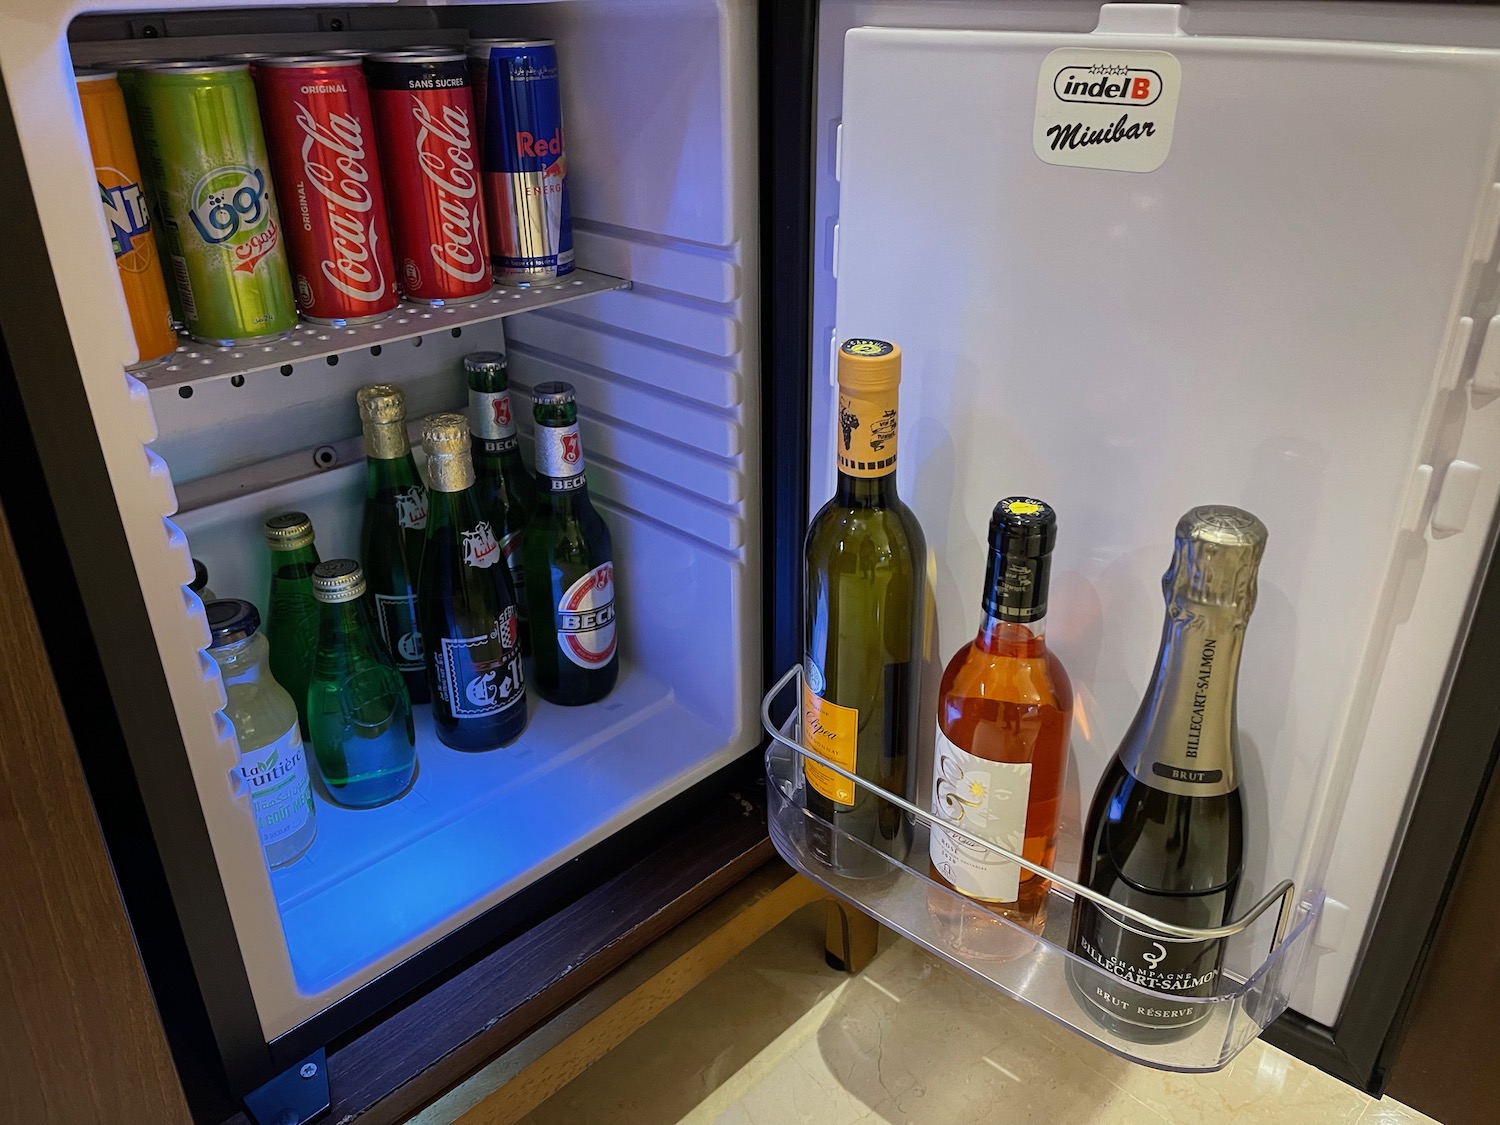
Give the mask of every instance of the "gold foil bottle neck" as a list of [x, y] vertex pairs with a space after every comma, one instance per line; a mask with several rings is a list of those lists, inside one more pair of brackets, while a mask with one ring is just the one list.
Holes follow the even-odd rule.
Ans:
[[446, 492], [459, 492], [471, 486], [475, 479], [470, 453], [471, 441], [467, 416], [459, 414], [445, 413], [430, 416], [423, 421], [422, 442], [432, 486], [436, 490]]
[[364, 449], [368, 457], [386, 460], [404, 457], [410, 448], [405, 426], [406, 412], [404, 394], [398, 387], [388, 384], [375, 384], [360, 388], [356, 395], [362, 424]]
[[1269, 535], [1265, 526], [1255, 515], [1234, 506], [1206, 505], [1193, 508], [1180, 519], [1177, 526], [1173, 560], [1162, 580], [1168, 605], [1220, 607], [1234, 610], [1240, 621], [1249, 619], [1257, 598], [1258, 570]]

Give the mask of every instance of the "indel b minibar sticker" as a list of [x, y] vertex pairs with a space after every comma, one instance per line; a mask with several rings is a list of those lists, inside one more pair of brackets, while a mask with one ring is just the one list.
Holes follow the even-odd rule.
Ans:
[[1170, 150], [1181, 81], [1180, 64], [1168, 52], [1067, 48], [1055, 50], [1046, 57], [1039, 75], [1034, 127], [1035, 153], [1048, 164], [1150, 173], [1162, 165]]

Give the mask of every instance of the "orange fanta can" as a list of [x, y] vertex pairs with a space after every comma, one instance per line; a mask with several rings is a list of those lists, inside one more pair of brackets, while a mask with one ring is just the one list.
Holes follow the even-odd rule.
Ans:
[[139, 368], [159, 361], [175, 351], [178, 343], [173, 327], [158, 248], [130, 130], [123, 93], [113, 72], [77, 71], [76, 76], [85, 127], [95, 167], [98, 192], [111, 238], [114, 254], [140, 356]]

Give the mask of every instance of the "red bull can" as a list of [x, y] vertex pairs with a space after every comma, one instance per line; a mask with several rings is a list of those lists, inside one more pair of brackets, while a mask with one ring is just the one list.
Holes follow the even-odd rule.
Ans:
[[492, 266], [497, 283], [522, 286], [553, 280], [573, 271], [574, 255], [566, 171], [566, 159], [556, 47], [553, 40], [509, 40], [483, 44], [470, 49], [488, 62], [484, 113], [483, 164]]

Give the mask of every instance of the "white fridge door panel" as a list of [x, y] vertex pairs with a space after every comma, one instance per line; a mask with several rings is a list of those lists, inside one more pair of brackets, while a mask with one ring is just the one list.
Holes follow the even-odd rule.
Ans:
[[[1344, 942], [1321, 956], [1295, 1003], [1314, 1020], [1334, 1021], [1371, 915], [1486, 546], [1497, 490], [1490, 443], [1465, 458], [1478, 466], [1464, 530], [1433, 540], [1427, 484], [1485, 428], [1465, 386], [1495, 299], [1477, 280], [1492, 268], [1500, 67], [1496, 52], [1288, 40], [858, 28], [846, 37], [838, 214], [837, 334], [891, 337], [905, 348], [899, 484], [921, 519], [934, 555], [938, 661], [969, 640], [976, 623], [990, 508], [1004, 494], [1033, 492], [1059, 509], [1050, 633], [1079, 690], [1064, 832], [1076, 836], [1088, 799], [1149, 678], [1163, 611], [1159, 584], [1176, 518], [1195, 503], [1235, 502], [1259, 514], [1272, 531], [1241, 678], [1241, 722], [1251, 858], [1240, 902], [1249, 903], [1283, 875], [1338, 899], [1352, 911]], [[1174, 133], [1164, 163], [1150, 173], [1050, 165], [1032, 150], [1039, 75], [1050, 52], [1067, 46], [1170, 52], [1182, 70]], [[815, 426], [813, 465], [832, 465], [832, 426]], [[832, 387], [817, 383], [814, 418], [831, 419]], [[1326, 865], [1336, 831], [1339, 862]]]

